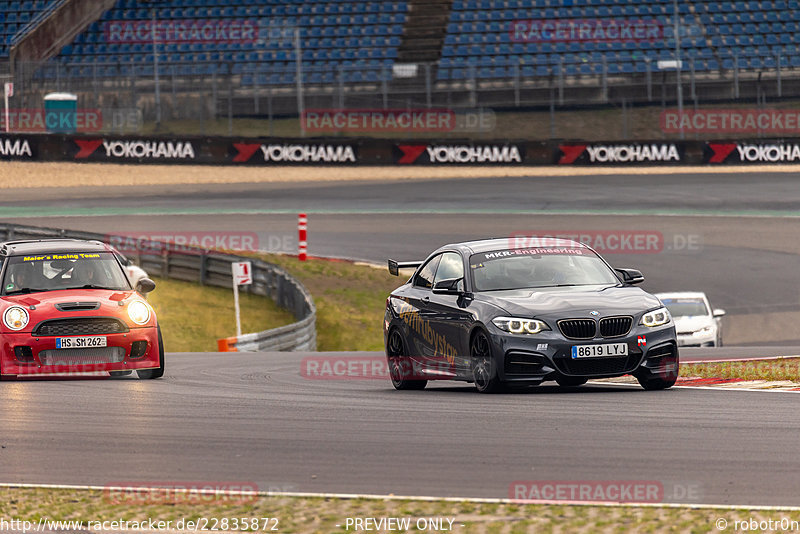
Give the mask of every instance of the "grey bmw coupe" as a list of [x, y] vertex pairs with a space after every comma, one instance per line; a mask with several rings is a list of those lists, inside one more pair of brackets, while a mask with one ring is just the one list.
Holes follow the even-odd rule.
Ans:
[[635, 269], [614, 269], [589, 246], [567, 239], [538, 237], [524, 239], [490, 239], [451, 244], [437, 249], [423, 261], [401, 262], [389, 260], [389, 271], [397, 276], [401, 269], [415, 268], [414, 274], [388, 297], [384, 320], [384, 336], [391, 380], [396, 389], [423, 389], [429, 380], [459, 380], [474, 383], [479, 392], [496, 392], [510, 385], [536, 385], [552, 379], [562, 386], [578, 386], [594, 378], [616, 377], [631, 373], [647, 391], [672, 387], [678, 377], [679, 359], [675, 328], [671, 316], [659, 299], [636, 286], [645, 278]]

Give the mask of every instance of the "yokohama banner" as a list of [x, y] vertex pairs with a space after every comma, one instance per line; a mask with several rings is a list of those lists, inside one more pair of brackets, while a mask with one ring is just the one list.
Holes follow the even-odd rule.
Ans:
[[39, 155], [38, 152], [38, 140], [37, 136], [0, 135], [0, 160], [37, 160]]
[[712, 142], [707, 143], [704, 152], [704, 162], [711, 164], [800, 164], [800, 140], [760, 140], [758, 141], [746, 141]]
[[660, 142], [636, 142], [626, 143], [622, 142], [608, 143], [601, 142], [595, 143], [567, 143], [559, 144], [555, 153], [554, 162], [559, 165], [658, 165], [687, 163], [685, 155], [685, 143]]
[[451, 165], [455, 164], [490, 165], [519, 165], [523, 163], [525, 151], [522, 144], [499, 142], [491, 144], [472, 144], [468, 142], [432, 142], [428, 143], [416, 141], [408, 143], [397, 143], [394, 148], [394, 161], [399, 165]]
[[353, 166], [358, 165], [391, 166], [427, 165], [442, 166], [603, 166], [607, 167], [705, 165], [800, 164], [800, 138], [703, 141], [610, 141], [606, 142], [498, 140], [482, 140], [478, 142], [467, 139], [402, 140], [353, 137], [257, 138], [96, 135], [32, 134], [0, 134], [0, 160], [93, 162], [161, 164], [183, 164], [273, 166]]
[[236, 164], [288, 165], [307, 164], [358, 164], [358, 146], [356, 142], [300, 140], [267, 140], [251, 142], [232, 142], [230, 152], [232, 158], [230, 162]]

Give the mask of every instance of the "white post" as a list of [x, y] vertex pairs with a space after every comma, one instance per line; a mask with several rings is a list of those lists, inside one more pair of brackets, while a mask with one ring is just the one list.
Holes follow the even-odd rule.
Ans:
[[240, 314], [239, 297], [239, 293], [237, 281], [234, 279], [233, 283], [234, 301], [235, 309], [236, 329], [236, 333], [237, 337], [242, 335]]
[[239, 298], [239, 285], [251, 285], [253, 282], [251, 262], [247, 261], [242, 262], [234, 262], [231, 264], [233, 289], [234, 293], [235, 317], [236, 318], [237, 338], [242, 335], [241, 324]]
[[6, 82], [3, 89], [4, 95], [4, 106], [5, 128], [5, 132], [8, 133], [10, 132], [10, 123], [9, 102], [9, 98], [10, 94], [13, 90], [13, 86], [10, 82]]

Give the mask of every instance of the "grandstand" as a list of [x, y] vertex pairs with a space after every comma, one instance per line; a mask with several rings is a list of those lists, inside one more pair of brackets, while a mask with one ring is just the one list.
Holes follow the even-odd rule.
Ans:
[[[37, 95], [49, 90], [71, 90], [97, 100], [127, 98], [131, 106], [151, 108], [156, 86], [177, 101], [178, 95], [205, 90], [214, 100], [212, 114], [226, 98], [229, 115], [260, 114], [259, 97], [270, 98], [270, 113], [296, 113], [301, 105], [348, 106], [348, 99], [363, 108], [404, 105], [501, 106], [547, 105], [558, 94], [558, 104], [601, 104], [614, 101], [651, 102], [675, 99], [675, 70], [664, 65], [679, 56], [689, 99], [712, 100], [764, 96], [767, 80], [778, 98], [800, 89], [800, 6], [797, 0], [405, 0], [247, 0], [101, 0], [93, 3], [74, 0], [9, 0], [0, 4], [1, 64], [10, 64], [17, 85]], [[89, 4], [97, 9], [83, 12]]]
[[[255, 0], [238, 4], [212, 0], [145, 2], [138, 0], [120, 0], [59, 51], [58, 58], [68, 76], [105, 78], [130, 75], [153, 75], [154, 46], [158, 48], [158, 61], [165, 76], [177, 68], [179, 74], [243, 75], [242, 84], [295, 84], [295, 55], [299, 49], [304, 68], [309, 70], [309, 83], [334, 83], [341, 71], [345, 82], [378, 81], [390, 73], [406, 30], [410, 1], [354, 1], [284, 2], [276, 0]], [[461, 80], [473, 77], [491, 79], [548, 77], [562, 73], [568, 77], [643, 73], [659, 60], [674, 58], [675, 47], [673, 2], [669, 1], [561, 0], [456, 0], [434, 4], [449, 15], [438, 54], [437, 80]], [[800, 68], [800, 7], [797, 0], [753, 0], [679, 1], [682, 58], [699, 73], [724, 69], [772, 69], [781, 61], [782, 68]], [[648, 20], [662, 29], [657, 39], [604, 41], [580, 40], [515, 40], [513, 24], [531, 20], [584, 21], [588, 20], [622, 24]], [[256, 25], [255, 38], [224, 41], [189, 39], [155, 43], [139, 37], [148, 31], [153, 17], [164, 29], [199, 20], [244, 21]], [[11, 0], [0, 7], [3, 40], [6, 48], [51, 6], [64, 0]], [[295, 43], [294, 28], [299, 29], [300, 47]], [[137, 35], [125, 40], [125, 29]], [[121, 30], [108, 32], [115, 23]], [[86, 68], [97, 63], [100, 69]]]
[[[559, 73], [560, 69], [568, 76], [610, 74], [634, 74], [654, 70], [657, 61], [675, 59], [675, 40], [673, 3], [661, 1], [633, 1], [622, 4], [603, 0], [577, 0], [573, 2], [561, 2], [509, 0], [454, 0], [437, 78], [444, 80], [462, 80], [469, 77], [496, 78], [551, 76]], [[742, 70], [775, 68], [779, 60], [782, 67], [800, 67], [800, 53], [796, 44], [800, 38], [800, 14], [797, 0], [729, 1], [678, 1], [682, 59], [697, 72], [715, 71], [738, 68]], [[563, 21], [609, 21], [620, 25], [650, 20], [659, 31], [656, 39], [605, 40], [607, 41], [540, 39], [535, 42], [514, 42], [514, 31], [509, 29], [514, 22], [538, 18]]]

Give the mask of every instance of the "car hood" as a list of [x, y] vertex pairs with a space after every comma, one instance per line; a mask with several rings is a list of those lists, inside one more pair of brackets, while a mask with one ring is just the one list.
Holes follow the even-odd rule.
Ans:
[[637, 287], [625, 286], [577, 286], [573, 287], [563, 287], [494, 291], [475, 294], [475, 298], [503, 309], [512, 316], [531, 317], [553, 317], [557, 318], [580, 317], [589, 317], [590, 312], [597, 311], [600, 317], [614, 315], [635, 315], [659, 307], [660, 301], [652, 295]]
[[694, 332], [710, 326], [714, 326], [715, 320], [708, 316], [681, 316], [679, 317], [673, 317], [677, 331], [683, 333]]

